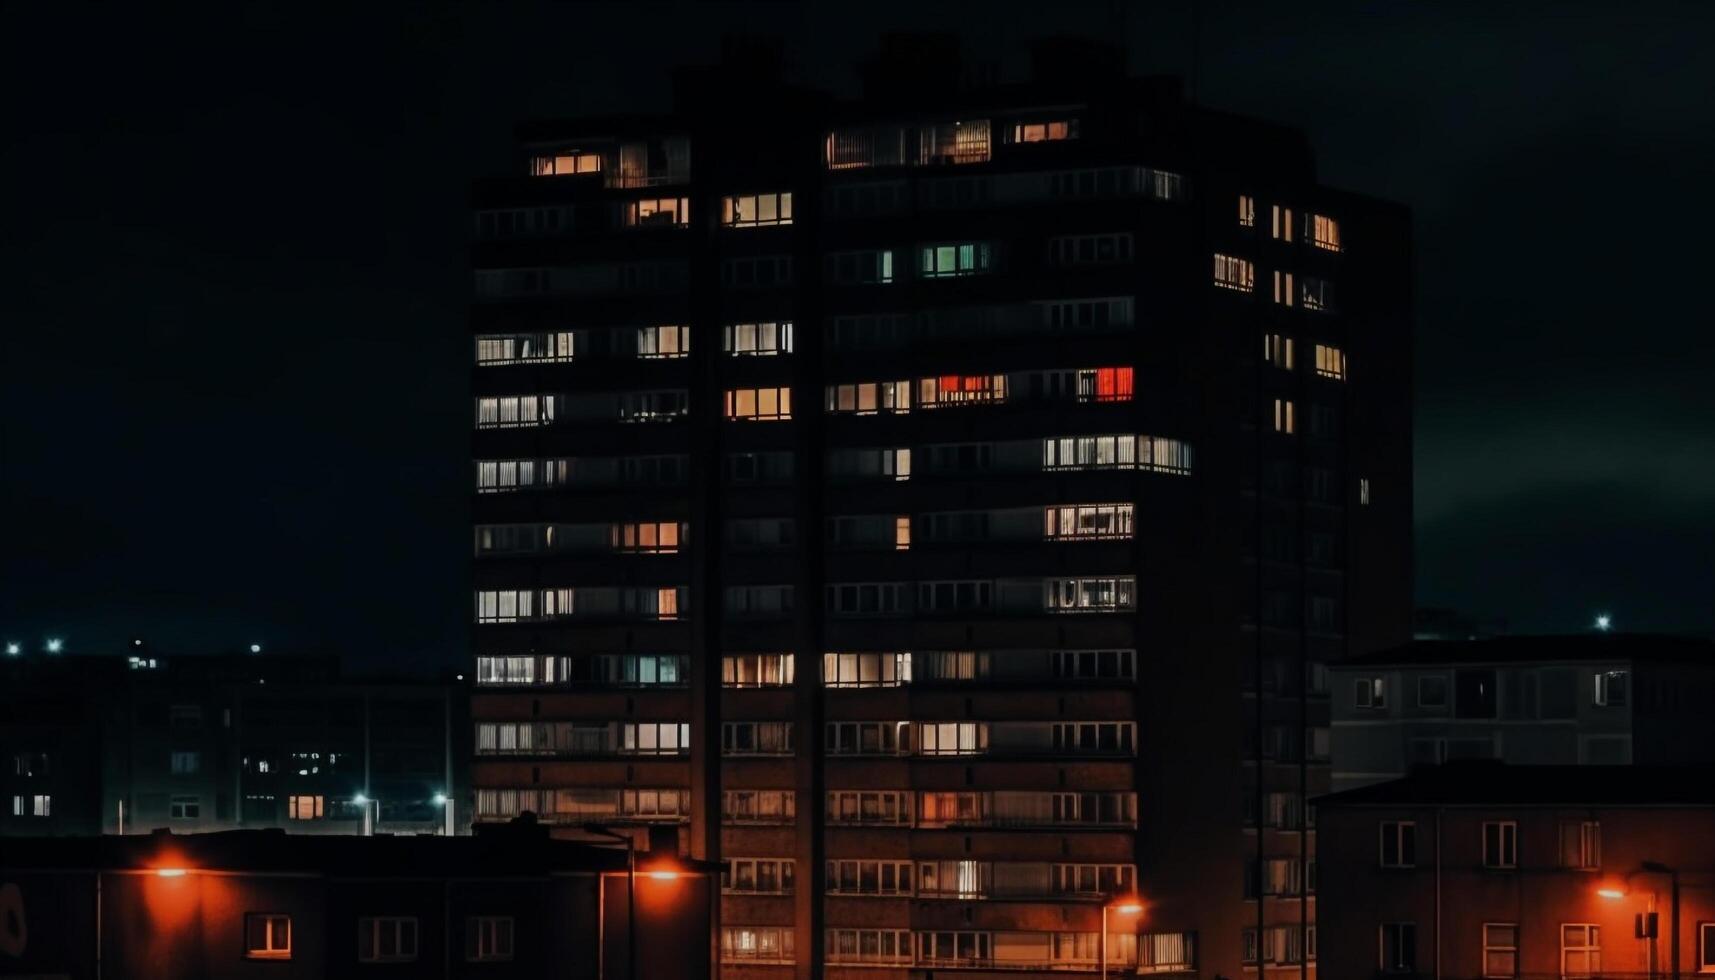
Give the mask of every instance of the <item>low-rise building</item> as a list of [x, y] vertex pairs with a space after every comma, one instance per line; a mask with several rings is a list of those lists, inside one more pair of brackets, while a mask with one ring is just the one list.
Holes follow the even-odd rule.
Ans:
[[[656, 852], [639, 854], [633, 907], [625, 851], [551, 839], [541, 827], [512, 824], [465, 837], [292, 835], [276, 830], [90, 837], [0, 838], [0, 976], [213, 978], [458, 977], [602, 980], [635, 977], [692, 980], [709, 976], [710, 867]], [[628, 970], [630, 910], [636, 908], [638, 970]]]
[[1493, 761], [1421, 767], [1406, 778], [1334, 794], [1317, 800], [1321, 845], [1318, 907], [1321, 976], [1333, 980], [1390, 976], [1459, 980], [1524, 977], [1662, 977], [1715, 971], [1715, 769], [1635, 766], [1507, 766]]
[[1511, 636], [1459, 641], [1419, 641], [1353, 658], [1330, 667], [1333, 786], [1335, 792], [1403, 776], [1414, 766], [1464, 759], [1491, 759], [1517, 765], [1715, 765], [1715, 642], [1703, 637], [1593, 633], [1555, 636]]
[[128, 656], [25, 656], [0, 659], [0, 835], [132, 833], [165, 827], [181, 833], [278, 826], [299, 833], [448, 833], [469, 825], [467, 697], [458, 683], [344, 675], [334, 657], [293, 655], [163, 656], [141, 652]]

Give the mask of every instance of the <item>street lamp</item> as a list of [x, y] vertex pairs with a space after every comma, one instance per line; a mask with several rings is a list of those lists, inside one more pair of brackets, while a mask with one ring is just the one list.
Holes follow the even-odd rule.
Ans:
[[[1623, 876], [1623, 888], [1604, 887], [1597, 890], [1598, 896], [1612, 901], [1628, 897], [1631, 878], [1639, 874], [1667, 874], [1670, 880], [1670, 950], [1671, 976], [1677, 980], [1679, 973], [1679, 892], [1678, 869], [1653, 861], [1643, 861], [1639, 867]], [[1657, 950], [1659, 939], [1659, 922], [1657, 916], [1657, 896], [1655, 888], [1648, 893], [1647, 915], [1642, 928], [1637, 929], [1638, 938], [1649, 939], [1648, 962], [1649, 977], [1653, 980], [1657, 974]]]
[[436, 792], [431, 800], [434, 804], [443, 808], [444, 816], [444, 826], [443, 830], [445, 836], [454, 836], [454, 829], [453, 825], [454, 817], [453, 808], [449, 798], [444, 792]]
[[5, 646], [5, 651], [7, 655], [15, 656], [20, 654], [21, 650], [20, 644], [13, 642], [8, 642]]
[[373, 836], [379, 820], [379, 801], [370, 798], [364, 793], [360, 792], [353, 797], [353, 802], [363, 808], [363, 817], [364, 825], [363, 836]]
[[52, 637], [47, 639], [45, 646], [48, 653], [56, 654], [61, 652], [63, 645], [63, 639], [56, 637]]
[[1099, 938], [1100, 980], [1107, 980], [1108, 976], [1107, 960], [1108, 948], [1108, 932], [1107, 923], [1110, 910], [1117, 914], [1127, 916], [1139, 915], [1145, 910], [1141, 900], [1135, 897], [1126, 897], [1116, 900], [1104, 900], [1101, 911], [1101, 933]]

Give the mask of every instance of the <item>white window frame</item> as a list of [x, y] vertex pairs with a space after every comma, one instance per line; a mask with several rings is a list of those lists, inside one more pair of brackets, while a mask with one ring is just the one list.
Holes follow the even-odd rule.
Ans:
[[[251, 912], [244, 915], [245, 959], [290, 960], [293, 956], [291, 915], [281, 913], [267, 913]], [[262, 946], [253, 946], [251, 934], [253, 922], [262, 925]]]
[[[1482, 977], [1500, 980], [1519, 977], [1519, 924], [1515, 922], [1484, 922], [1482, 926]], [[1505, 972], [1498, 972], [1491, 967], [1491, 956], [1496, 954], [1505, 955], [1511, 957], [1511, 969]], [[1512, 929], [1511, 944], [1499, 944], [1491, 935], [1491, 929]]]
[[[1602, 973], [1601, 958], [1600, 925], [1593, 923], [1561, 923], [1559, 927], [1560, 975], [1565, 980], [1599, 977]], [[1584, 968], [1577, 970], [1569, 969], [1568, 959], [1573, 956], [1582, 956]], [[1582, 939], [1577, 945], [1568, 942], [1573, 939]]]

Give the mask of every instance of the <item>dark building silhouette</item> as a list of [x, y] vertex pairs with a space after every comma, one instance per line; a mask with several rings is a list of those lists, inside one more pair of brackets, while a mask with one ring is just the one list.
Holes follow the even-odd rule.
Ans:
[[1406, 778], [1346, 791], [1316, 800], [1322, 844], [1318, 927], [1326, 934], [1320, 969], [1329, 980], [1389, 976], [1474, 980], [1487, 977], [1681, 977], [1715, 970], [1715, 769], [1638, 766], [1511, 766], [1493, 762], [1464, 762], [1417, 768]]
[[457, 684], [342, 676], [336, 658], [298, 655], [166, 656], [142, 652], [129, 656], [18, 656], [0, 662], [0, 835], [135, 833], [164, 827], [180, 832], [279, 827], [298, 833], [445, 833], [468, 825], [469, 702]]
[[521, 129], [517, 174], [475, 188], [475, 789], [477, 822], [533, 811], [549, 824], [678, 825], [688, 854], [731, 863], [718, 923], [724, 974], [748, 978], [861, 966], [874, 977], [933, 971], [1094, 970], [1102, 954], [1102, 906], [1140, 894], [1144, 913], [1109, 912], [1108, 959], [1130, 970], [1234, 977], [1260, 959], [1270, 974], [1311, 972], [1313, 831], [1303, 801], [1328, 789], [1327, 663], [1411, 636], [1409, 221], [1403, 208], [1321, 187], [1301, 132], [1193, 106], [1170, 79], [1126, 77], [1101, 46], [1043, 43], [1030, 82], [963, 88], [955, 50], [922, 38], [893, 42], [864, 71], [864, 97], [843, 101], [781, 83], [765, 54], [743, 49], [722, 68], [681, 72], [673, 113], [535, 123]]
[[1354, 657], [1333, 668], [1333, 789], [1344, 790], [1403, 776], [1414, 766], [1464, 759], [1491, 759], [1513, 764], [1558, 765], [1715, 765], [1715, 716], [1707, 708], [1715, 694], [1715, 643], [1705, 638], [1596, 632], [1572, 635], [1513, 636], [1465, 641], [1419, 641]]
[[707, 868], [678, 860], [640, 859], [634, 898], [628, 891], [627, 855], [619, 850], [551, 839], [537, 826], [502, 826], [475, 837], [294, 835], [275, 830], [92, 837], [0, 838], [0, 975], [69, 977], [286, 978], [405, 976], [416, 978], [563, 978], [567, 980], [624, 980], [628, 975], [628, 919], [635, 904], [639, 977], [692, 980], [710, 975], [707, 958], [683, 954], [707, 947], [707, 908], [712, 884]]

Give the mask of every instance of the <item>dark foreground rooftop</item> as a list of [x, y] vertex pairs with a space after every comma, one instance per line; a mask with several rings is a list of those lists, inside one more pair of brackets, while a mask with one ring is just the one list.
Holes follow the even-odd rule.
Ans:
[[1715, 768], [1638, 766], [1513, 766], [1486, 760], [1417, 767], [1404, 778], [1324, 796], [1314, 801], [1320, 808], [1417, 805], [1473, 806], [1580, 806], [1715, 807]]
[[1339, 666], [1364, 665], [1375, 666], [1631, 660], [1701, 663], [1715, 666], [1715, 640], [1705, 637], [1658, 634], [1594, 633], [1504, 636], [1466, 640], [1417, 640], [1404, 645], [1367, 653], [1341, 662]]

